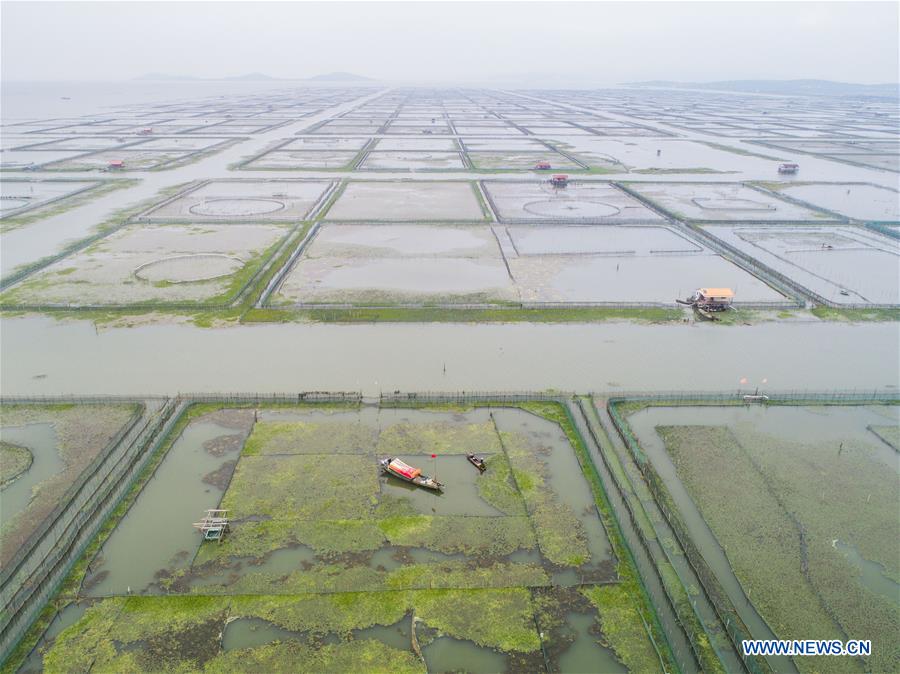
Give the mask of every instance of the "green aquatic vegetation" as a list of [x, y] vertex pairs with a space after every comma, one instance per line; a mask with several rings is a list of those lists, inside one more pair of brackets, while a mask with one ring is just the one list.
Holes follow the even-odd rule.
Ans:
[[323, 422], [315, 421], [261, 421], [256, 423], [244, 449], [244, 455], [297, 454], [351, 454], [370, 453], [374, 452], [377, 435], [377, 429], [359, 423], [334, 421]]
[[298, 542], [308, 546], [320, 554], [334, 554], [375, 550], [381, 547], [386, 542], [382, 532], [375, 522], [371, 520], [322, 520], [320, 521], [298, 521], [293, 524]]
[[232, 557], [250, 557], [261, 558], [273, 551], [298, 545], [306, 545], [319, 554], [325, 555], [376, 550], [385, 543], [385, 537], [375, 522], [370, 520], [306, 520], [273, 519], [269, 520], [239, 522], [231, 525], [229, 533], [221, 542], [207, 542], [202, 544], [193, 564], [198, 565], [214, 560], [226, 560]]
[[[726, 427], [706, 426], [659, 426], [657, 430], [673, 460], [676, 470], [726, 554], [736, 576], [758, 611], [780, 639], [841, 639], [846, 637], [840, 626], [831, 617], [805, 572], [808, 564], [805, 529], [784, 506], [730, 430]], [[859, 663], [824, 657], [802, 658], [797, 664], [801, 671], [855, 672]]]
[[623, 584], [594, 586], [580, 590], [597, 608], [597, 618], [606, 641], [617, 657], [631, 672], [663, 672], [661, 664], [646, 631], [640, 612], [635, 604], [635, 598]]
[[[188, 596], [184, 597], [119, 597], [102, 600], [88, 609], [82, 618], [61, 633], [45, 655], [44, 666], [46, 672], [93, 671], [104, 672], [135, 672], [256, 671], [251, 663], [259, 663], [263, 671], [378, 671], [373, 649], [397, 672], [396, 664], [414, 660], [413, 654], [391, 649], [377, 641], [361, 640], [340, 644], [336, 651], [329, 651], [330, 646], [320, 646], [294, 641], [226, 652], [221, 649], [220, 636], [228, 619], [243, 617], [259, 617], [290, 630], [319, 634], [338, 633], [348, 638], [352, 630], [378, 624], [394, 624], [408, 612], [409, 598], [406, 593], [381, 592], [361, 594], [225, 597]], [[269, 649], [269, 659], [259, 657], [260, 649]], [[284, 667], [269, 668], [265, 663], [282, 663]], [[242, 654], [236, 661], [233, 653]]]
[[374, 510], [374, 516], [379, 519], [384, 519], [392, 517], [414, 516], [418, 515], [418, 511], [412, 503], [410, 499], [404, 496], [396, 496], [386, 493], [382, 493]]
[[547, 465], [539, 456], [527, 437], [520, 433], [502, 432], [500, 436], [513, 471], [513, 475], [523, 498], [537, 538], [538, 545], [543, 556], [554, 565], [580, 567], [591, 559], [583, 524], [569, 504], [562, 503], [546, 482]]
[[416, 616], [428, 625], [456, 638], [470, 640], [479, 645], [506, 651], [532, 652], [538, 650], [541, 644], [534, 621], [530, 593], [524, 587], [489, 590], [438, 590], [414, 593]]
[[29, 469], [33, 461], [33, 453], [27, 448], [4, 441], [0, 441], [0, 488], [12, 482]]
[[361, 307], [329, 309], [252, 308], [243, 314], [242, 321], [248, 323], [261, 322], [265, 323], [310, 322], [367, 323], [380, 322], [479, 323], [491, 322], [578, 323], [622, 320], [644, 323], [661, 323], [683, 320], [683, 310], [676, 308], [652, 307], [568, 307], [561, 305], [557, 307], [535, 309], [513, 306], [499, 306], [487, 309], [472, 309], [440, 306], [416, 308], [396, 307]]
[[223, 498], [221, 507], [229, 510], [235, 519], [253, 516], [267, 516], [277, 519], [358, 519], [368, 516], [376, 502], [380, 489], [372, 458], [367, 456], [344, 455], [339, 461], [323, 455], [289, 455], [285, 456], [243, 456], [238, 464], [228, 489]]
[[386, 537], [391, 540], [415, 540], [429, 530], [431, 526], [430, 519], [424, 515], [406, 515], [402, 516], [395, 516], [383, 519], [378, 521], [377, 525]]
[[[625, 542], [623, 533], [613, 513], [600, 477], [587, 448], [565, 406], [559, 401], [521, 403], [519, 407], [559, 424], [569, 439], [584, 475], [590, 487], [597, 507], [617, 560], [616, 571], [620, 581], [617, 586], [622, 593], [632, 597], [635, 609], [643, 619], [659, 659], [665, 663], [664, 670], [673, 671], [678, 669], [672, 653], [667, 644], [664, 632], [654, 609], [652, 601], [638, 574], [633, 555]], [[702, 662], [717, 662], [717, 658], [710, 648]], [[695, 643], [703, 644], [702, 635], [695, 635]], [[720, 667], [709, 667], [710, 671], [721, 671]]]
[[49, 651], [43, 656], [44, 671], [48, 673], [89, 672], [94, 662], [112, 660], [117, 653], [111, 637], [126, 599], [122, 597], [109, 598], [105, 599], [87, 609], [81, 619], [61, 632], [57, 637]]
[[262, 558], [272, 551], [299, 545], [309, 546], [319, 556], [374, 551], [388, 543], [394, 546], [426, 549], [447, 554], [463, 553], [469, 556], [503, 556], [521, 549], [534, 549], [535, 542], [530, 523], [526, 517], [427, 516], [414, 514], [362, 520], [270, 520], [237, 522], [222, 542], [202, 544], [194, 562], [195, 567], [214, 561], [226, 561], [236, 557]]
[[190, 592], [197, 594], [220, 595], [259, 594], [296, 594], [424, 589], [461, 588], [525, 587], [547, 585], [551, 580], [539, 564], [520, 563], [464, 561], [456, 559], [430, 563], [411, 563], [389, 571], [352, 561], [330, 563], [320, 562], [308, 567], [289, 572], [245, 571], [236, 578], [221, 579], [198, 577], [191, 583]]
[[[895, 543], [900, 539], [900, 521], [897, 517], [897, 510], [900, 505], [900, 485], [896, 463], [881, 461], [872, 444], [855, 440], [826, 440], [808, 444], [793, 442], [744, 429], [734, 431], [738, 442], [778, 498], [807, 531], [809, 537], [818, 536], [830, 543], [836, 538], [857, 548], [863, 558], [878, 563], [893, 582], [900, 582], [900, 557]], [[797, 476], [796, 484], [786, 485], [784, 475]]]
[[[377, 494], [377, 475], [374, 497], [360, 501], [366, 508], [344, 519], [324, 519], [306, 510], [302, 499], [284, 506], [279, 473], [288, 471], [294, 492], [318, 488], [318, 482], [304, 483], [308, 471], [302, 459], [329, 462], [329, 457], [252, 455], [240, 458], [250, 468], [232, 498], [258, 498], [263, 507], [245, 509], [254, 519], [236, 522], [231, 533], [220, 545], [202, 545], [192, 577], [178, 586], [191, 588], [185, 598], [199, 601], [195, 622], [178, 622], [193, 609], [185, 602], [174, 622], [150, 606], [146, 620], [129, 616], [130, 629], [159, 622], [161, 628], [123, 648], [114, 635], [98, 644], [108, 650], [90, 660], [94, 671], [229, 671], [238, 670], [285, 671], [312, 670], [377, 671], [377, 667], [345, 654], [329, 653], [304, 642], [304, 634], [341, 636], [340, 647], [366, 641], [352, 639], [349, 632], [372, 625], [392, 625], [413, 610], [426, 626], [492, 648], [509, 651], [509, 658], [541, 657], [532, 607], [520, 600], [529, 600], [528, 587], [548, 587], [552, 581], [541, 565], [503, 562], [501, 557], [514, 549], [535, 549], [535, 538], [503, 451], [506, 485], [494, 484], [495, 501], [519, 512], [513, 517], [418, 516], [408, 498]], [[253, 616], [298, 633], [298, 640], [227, 652], [203, 650], [198, 644], [215, 644], [226, 620]], [[320, 557], [297, 562], [295, 570], [268, 571], [236, 556], [265, 558], [271, 550], [300, 544], [310, 546]], [[539, 466], [521, 465], [518, 472], [533, 501], [551, 488]], [[415, 563], [407, 548], [413, 546], [450, 554], [464, 552], [467, 560]], [[392, 671], [403, 671], [396, 652], [421, 670], [423, 666], [409, 653], [378, 644]], [[393, 560], [376, 562], [368, 552], [383, 546], [385, 539], [398, 546]], [[352, 469], [352, 475], [377, 474], [370, 456], [364, 470]], [[341, 458], [341, 472], [351, 474], [344, 462], [368, 457], [348, 455]], [[638, 605], [640, 595], [629, 585], [628, 593]], [[488, 471], [500, 473], [501, 461], [495, 461]], [[279, 459], [301, 460], [287, 468]], [[438, 598], [433, 590], [453, 590]], [[148, 597], [140, 599], [163, 601], [171, 597]], [[204, 408], [204, 415], [222, 405]], [[136, 603], [131, 608], [140, 612], [144, 606]], [[528, 447], [540, 463], [541, 454]], [[224, 564], [201, 565], [215, 559]], [[179, 623], [177, 633], [168, 629]]]
[[45, 672], [91, 671], [110, 672], [133, 671], [191, 671], [219, 650], [217, 635], [224, 627], [228, 599], [200, 597], [120, 597], [103, 600], [89, 609], [79, 621], [62, 632], [44, 658]]
[[343, 643], [312, 646], [293, 641], [277, 642], [251, 648], [238, 649], [223, 653], [207, 663], [202, 671], [211, 674], [231, 674], [242, 671], [290, 674], [297, 672], [315, 672], [323, 674], [344, 674], [348, 672], [365, 672], [391, 674], [420, 674], [425, 672], [425, 666], [411, 651], [401, 650], [371, 639], [361, 639]]
[[486, 566], [457, 560], [451, 560], [442, 562], [429, 564], [414, 564], [405, 566], [388, 573], [384, 582], [389, 589], [431, 589], [519, 587], [541, 586], [549, 584], [550, 580], [543, 568], [537, 564], [497, 562]]
[[423, 547], [448, 554], [461, 553], [471, 556], [503, 556], [520, 549], [534, 549], [535, 543], [530, 523], [526, 517], [421, 516], [414, 517], [400, 517], [377, 521], [392, 545]]
[[[524, 502], [512, 477], [512, 471], [505, 453], [499, 453], [487, 458], [486, 462], [487, 470], [478, 479], [476, 483], [479, 496], [488, 503], [507, 515], [518, 516], [526, 514]], [[524, 475], [519, 477], [524, 479]]]
[[833, 307], [820, 305], [813, 308], [810, 313], [820, 319], [830, 321], [871, 322], [900, 322], [900, 308], [866, 308], [856, 309]]
[[398, 423], [383, 429], [378, 441], [377, 450], [379, 454], [392, 456], [414, 454], [464, 454], [469, 452], [491, 454], [500, 452], [501, 448], [493, 425], [490, 421], [466, 424], [439, 421], [428, 423]]
[[282, 572], [252, 571], [243, 574], [233, 582], [201, 579], [191, 584], [191, 592], [202, 594], [236, 595], [245, 594], [300, 594], [375, 591], [385, 589], [384, 573], [365, 565], [352, 565], [320, 563], [305, 569], [299, 569], [288, 573]]
[[[896, 517], [900, 503], [900, 483], [895, 461], [883, 459], [883, 451], [877, 451], [871, 441], [841, 439], [823, 440], [808, 444], [790, 441], [743, 429], [736, 432], [740, 444], [775, 496], [796, 521], [801, 530], [801, 547], [804, 553], [804, 572], [827, 614], [839, 624], [844, 633], [854, 638], [864, 634], [873, 641], [873, 653], [867, 660], [867, 668], [873, 671], [894, 671], [900, 668], [900, 649], [894, 637], [900, 629], [900, 606], [896, 601], [900, 588], [900, 562], [896, 543], [900, 538], [900, 520]], [[878, 584], [844, 554], [837, 544], [855, 549], [861, 558], [877, 565], [882, 582]], [[887, 596], [877, 588], [888, 586]], [[798, 476], [787, 483], [784, 476]]]
[[841, 623], [848, 638], [871, 639], [873, 652], [867, 660], [866, 670], [873, 672], [900, 672], [900, 644], [895, 637], [900, 631], [900, 608], [897, 603], [897, 598], [900, 594], [900, 586], [883, 583], [891, 588], [889, 596], [874, 591], [865, 585], [861, 569], [842, 555], [833, 545], [831, 540], [811, 533], [808, 542], [810, 564], [809, 575], [812, 584], [819, 593], [825, 606]]
[[360, 592], [356, 593], [318, 594], [290, 596], [236, 596], [231, 599], [229, 618], [244, 617], [258, 617], [291, 631], [323, 635], [330, 633], [349, 635], [353, 630], [366, 628], [375, 625], [391, 625], [402, 619], [408, 612], [409, 598], [407, 592]]
[[587, 545], [587, 540], [583, 525], [569, 505], [551, 500], [543, 500], [532, 512], [531, 517], [542, 553], [552, 564], [575, 567], [581, 566], [590, 560], [590, 552]]
[[115, 623], [115, 638], [125, 643], [139, 640], [155, 634], [179, 631], [199, 622], [204, 622], [221, 616], [224, 623], [224, 614], [227, 608], [227, 601], [219, 597], [191, 596], [166, 596], [162, 602], [159, 597], [149, 596], [132, 596], [126, 597]]

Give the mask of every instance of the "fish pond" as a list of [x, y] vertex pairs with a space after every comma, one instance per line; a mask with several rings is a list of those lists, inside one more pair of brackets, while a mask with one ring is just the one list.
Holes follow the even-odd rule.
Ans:
[[[353, 405], [232, 407], [210, 404], [192, 406], [174, 429], [165, 455], [130, 507], [90, 560], [73, 604], [63, 611], [21, 670], [161, 671], [384, 671], [399, 672], [604, 671], [660, 671], [661, 659], [649, 635], [652, 614], [635, 588], [632, 562], [620, 559], [570, 439], [571, 428], [557, 423], [562, 409], [543, 402], [530, 409], [502, 407], [411, 409]], [[428, 492], [380, 472], [378, 458], [399, 457], [442, 482], [444, 492]], [[190, 525], [209, 508], [227, 508], [231, 526], [221, 542], [207, 541]], [[472, 451], [486, 460], [483, 474], [464, 456]]]
[[888, 405], [868, 406], [817, 406], [725, 407], [703, 406], [649, 407], [632, 413], [626, 421], [666, 491], [655, 495], [675, 509], [710, 569], [755, 638], [810, 639], [872, 639], [872, 655], [864, 660], [845, 657], [798, 657], [793, 662], [800, 672], [898, 671], [900, 656], [896, 635], [900, 625], [900, 520], [900, 464], [897, 447], [900, 407]]

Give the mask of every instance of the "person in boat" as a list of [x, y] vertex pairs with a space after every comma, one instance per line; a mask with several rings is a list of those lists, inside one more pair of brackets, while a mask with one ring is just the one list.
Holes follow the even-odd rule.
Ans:
[[483, 458], [477, 456], [473, 453], [467, 453], [467, 459], [481, 472], [485, 472], [486, 468], [485, 462]]

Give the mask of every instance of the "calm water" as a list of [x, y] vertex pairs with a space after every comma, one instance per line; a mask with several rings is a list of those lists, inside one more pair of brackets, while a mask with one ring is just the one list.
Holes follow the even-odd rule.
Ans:
[[[742, 377], [751, 389], [766, 379], [771, 390], [846, 389], [883, 390], [900, 382], [900, 326], [893, 324], [768, 323], [753, 326], [594, 324], [537, 325], [523, 324], [473, 325], [460, 324], [308, 325], [266, 325], [205, 329], [182, 325], [159, 325], [98, 331], [91, 322], [30, 317], [4, 319], [0, 344], [0, 389], [4, 394], [117, 393], [168, 393], [196, 391], [250, 391], [361, 390], [366, 396], [394, 390], [490, 391], [511, 390], [736, 390]], [[697, 353], [707, 365], [698, 368]]]

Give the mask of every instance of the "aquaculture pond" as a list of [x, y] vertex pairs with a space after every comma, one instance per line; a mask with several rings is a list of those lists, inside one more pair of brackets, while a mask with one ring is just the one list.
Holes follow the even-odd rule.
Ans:
[[[26, 665], [42, 661], [45, 671], [183, 671], [530, 671], [660, 671], [660, 659], [649, 636], [643, 601], [621, 579], [633, 569], [616, 558], [591, 490], [563, 427], [535, 413], [518, 408], [410, 409], [345, 406], [293, 406], [221, 409], [205, 405], [192, 407], [177, 428], [170, 448], [132, 505], [90, 562], [78, 593], [82, 615], [63, 612], [45, 638]], [[377, 458], [399, 457], [444, 483], [442, 494], [423, 490], [380, 472]], [[226, 508], [232, 523], [222, 542], [205, 541], [191, 525], [208, 508]], [[483, 474], [465, 458], [469, 451], [485, 458], [487, 469]]]
[[900, 522], [896, 516], [900, 505], [900, 463], [894, 444], [900, 424], [900, 406], [648, 407], [630, 415], [627, 421], [665, 487], [693, 540], [755, 638], [872, 639], [872, 655], [866, 659], [813, 657], [793, 659], [800, 672], [898, 671], [900, 652], [896, 637], [900, 624]]
[[65, 494], [120, 430], [137, 412], [137, 406], [128, 404], [91, 405], [71, 404], [36, 405], [25, 404], [4, 404], [0, 421], [0, 547], [0, 564], [6, 565], [63, 498]]

